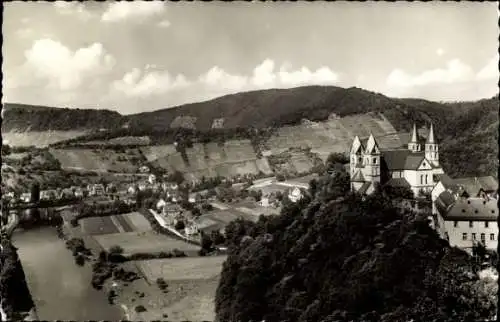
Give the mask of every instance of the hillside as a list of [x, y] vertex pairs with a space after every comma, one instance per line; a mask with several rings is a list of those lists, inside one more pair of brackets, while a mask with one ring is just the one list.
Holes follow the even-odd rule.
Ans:
[[[81, 136], [81, 141], [106, 140], [116, 137], [134, 136], [139, 137], [150, 136], [153, 144], [171, 144], [173, 139], [163, 140], [174, 135], [177, 127], [193, 129], [203, 140], [207, 138], [203, 133], [214, 128], [224, 132], [228, 130], [227, 140], [234, 134], [236, 129], [247, 128], [272, 129], [260, 143], [266, 148], [278, 153], [296, 143], [310, 147], [324, 159], [329, 152], [345, 150], [354, 134], [365, 136], [367, 131], [374, 131], [381, 136], [394, 135], [393, 131], [398, 132], [408, 132], [415, 121], [421, 127], [433, 121], [437, 138], [441, 142], [442, 162], [451, 176], [493, 174], [498, 164], [498, 97], [479, 101], [443, 104], [419, 99], [395, 99], [354, 87], [346, 89], [332, 86], [307, 86], [298, 88], [261, 90], [223, 96], [209, 101], [184, 105], [157, 111], [124, 116], [109, 110], [84, 110], [13, 104], [6, 103], [2, 128], [6, 139], [13, 145], [25, 145], [29, 142], [41, 146]], [[474, 156], [475, 163], [470, 162], [471, 151]], [[102, 127], [111, 131], [99, 132]], [[314, 121], [309, 124], [303, 120]]]
[[399, 196], [377, 193], [363, 200], [358, 196], [349, 193], [348, 173], [342, 173], [333, 178], [324, 176], [311, 187], [312, 198], [307, 198], [297, 204], [285, 205], [280, 216], [262, 217], [258, 223], [237, 221], [225, 228], [229, 241], [229, 256], [224, 265], [216, 295], [216, 321], [344, 321], [418, 322], [433, 321], [477, 321], [490, 319], [496, 312], [496, 281], [488, 282], [479, 279], [476, 266], [468, 254], [456, 248], [452, 248], [430, 228], [425, 218], [394, 208], [390, 202]]

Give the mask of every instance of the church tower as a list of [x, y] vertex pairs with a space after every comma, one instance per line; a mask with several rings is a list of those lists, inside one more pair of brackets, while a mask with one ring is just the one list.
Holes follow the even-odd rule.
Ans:
[[429, 132], [425, 145], [425, 158], [435, 166], [439, 166], [439, 152], [438, 145], [434, 137], [433, 124], [431, 123]]
[[421, 151], [421, 147], [418, 141], [418, 135], [416, 125], [414, 122], [413, 129], [413, 130], [411, 134], [411, 138], [409, 143], [408, 144], [408, 148], [411, 152], [416, 153], [414, 152], [419, 152]]
[[373, 183], [376, 182], [380, 182], [380, 158], [381, 156], [379, 147], [372, 133], [370, 136], [366, 144], [366, 148], [365, 150], [364, 157], [365, 163], [364, 161], [365, 170], [364, 172], [366, 180]]
[[364, 150], [361, 142], [358, 136], [356, 136], [352, 144], [350, 154], [350, 173], [351, 179], [357, 170], [363, 166], [363, 158]]

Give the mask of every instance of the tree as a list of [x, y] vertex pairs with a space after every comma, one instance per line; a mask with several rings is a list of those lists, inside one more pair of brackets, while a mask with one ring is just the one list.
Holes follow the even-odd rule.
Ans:
[[123, 254], [124, 251], [122, 247], [118, 245], [113, 245], [115, 246], [110, 247], [109, 252], [110, 256], [111, 254], [115, 255], [119, 255]]
[[179, 231], [183, 230], [185, 228], [185, 224], [184, 221], [180, 220], [175, 224], [175, 229]]
[[36, 182], [32, 184], [31, 189], [31, 202], [39, 202], [40, 198], [40, 184], [37, 182]]

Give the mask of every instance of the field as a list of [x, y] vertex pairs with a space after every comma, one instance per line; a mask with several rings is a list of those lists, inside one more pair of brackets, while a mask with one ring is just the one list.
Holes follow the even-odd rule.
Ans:
[[95, 235], [94, 238], [105, 250], [115, 245], [121, 246], [124, 250], [124, 254], [129, 254], [141, 252], [160, 252], [162, 251], [169, 252], [176, 248], [187, 253], [188, 256], [196, 256], [200, 246], [190, 244], [173, 238], [150, 231], [151, 232], [131, 232], [115, 233]]
[[[134, 269], [139, 271], [148, 276], [148, 280], [140, 279], [125, 287], [120, 291], [118, 300], [122, 307], [126, 308], [128, 312], [127, 320], [132, 320], [152, 321], [157, 320], [180, 321], [213, 321], [215, 317], [215, 309], [214, 300], [224, 257], [200, 257], [196, 258], [182, 258], [159, 260], [151, 260], [132, 263], [126, 263], [128, 271], [128, 265], [135, 265]], [[162, 292], [156, 284], [156, 278], [163, 278], [168, 284], [166, 292]], [[136, 313], [134, 309], [137, 305], [143, 305], [147, 310], [142, 313]], [[142, 292], [145, 294], [142, 298], [137, 295]]]
[[114, 234], [120, 232], [116, 226], [111, 219], [109, 215], [105, 217], [96, 217], [84, 218], [78, 221], [81, 227], [83, 233], [90, 235]]
[[135, 165], [133, 160], [139, 160], [140, 156], [137, 151], [131, 150], [127, 153], [119, 153], [111, 150], [95, 149], [51, 149], [50, 152], [60, 162], [63, 169], [69, 169], [93, 171], [131, 172], [135, 172], [139, 168]]
[[155, 146], [141, 147], [140, 149], [143, 154], [148, 161], [153, 161], [162, 158], [166, 157], [166, 156], [178, 153], [176, 150], [176, 147], [172, 144], [168, 145], [163, 145]]
[[205, 257], [179, 258], [137, 261], [136, 264], [144, 275], [149, 283], [154, 284], [156, 283], [156, 279], [161, 277], [167, 281], [184, 280], [190, 280], [209, 279], [215, 277], [220, 274], [223, 262], [226, 260], [226, 256], [209, 256]]
[[4, 141], [4, 144], [8, 144], [12, 146], [28, 146], [45, 147], [51, 144], [62, 141], [78, 137], [87, 134], [85, 131], [32, 131], [28, 132], [2, 132], [2, 137]]

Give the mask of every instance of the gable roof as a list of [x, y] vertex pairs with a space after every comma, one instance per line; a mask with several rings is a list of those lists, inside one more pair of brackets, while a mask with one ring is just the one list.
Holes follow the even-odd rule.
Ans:
[[447, 191], [443, 191], [438, 197], [435, 202], [436, 206], [441, 213], [445, 213], [449, 208], [455, 202], [455, 198], [451, 192]]
[[368, 154], [373, 153], [379, 153], [380, 151], [380, 150], [376, 141], [372, 133], [370, 135], [366, 144], [366, 151], [364, 151]]
[[387, 185], [395, 187], [406, 187], [410, 188], [411, 187], [407, 180], [404, 178], [392, 178], [385, 184]]
[[457, 220], [484, 221], [488, 221], [497, 220], [498, 214], [497, 200], [491, 199], [488, 201], [482, 198], [470, 198], [466, 199], [460, 199], [456, 201], [449, 211], [445, 214], [444, 218], [447, 220]]
[[483, 177], [472, 177], [460, 178], [454, 179], [454, 183], [459, 186], [460, 186], [471, 195], [477, 195], [482, 188], [485, 191], [494, 191], [498, 189], [498, 184], [495, 178], [491, 176], [487, 176]]

